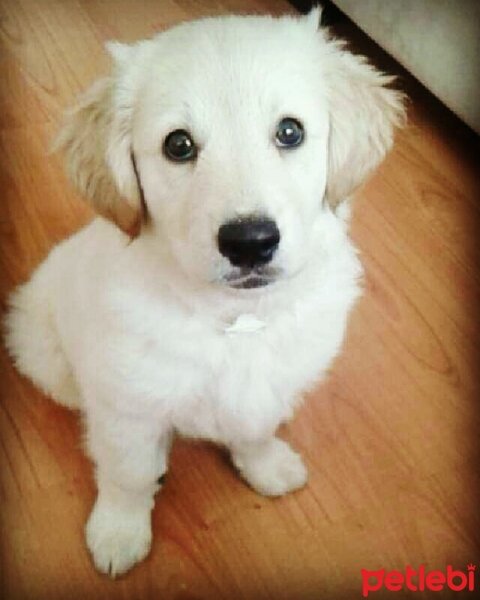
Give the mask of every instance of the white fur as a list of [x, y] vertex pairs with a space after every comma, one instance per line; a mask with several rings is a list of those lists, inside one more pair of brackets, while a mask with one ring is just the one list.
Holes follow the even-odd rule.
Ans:
[[[340, 349], [349, 311], [359, 294], [360, 265], [347, 233], [346, 199], [380, 161], [392, 143], [393, 128], [402, 118], [402, 98], [383, 84], [391, 81], [318, 30], [318, 12], [306, 18], [226, 17], [187, 23], [133, 46], [108, 45], [116, 63], [112, 76], [95, 85], [70, 114], [60, 138], [72, 179], [108, 221], [100, 217], [54, 249], [29, 280], [12, 295], [7, 322], [7, 345], [19, 369], [59, 403], [82, 410], [85, 416], [88, 450], [95, 463], [99, 495], [87, 527], [87, 542], [99, 571], [120, 574], [146, 555], [151, 545], [150, 514], [158, 477], [165, 472], [172, 433], [213, 440], [230, 448], [235, 466], [256, 491], [277, 496], [305, 485], [307, 473], [298, 455], [273, 435], [279, 424], [291, 418], [300, 395], [320, 379]], [[277, 222], [282, 240], [271, 265], [277, 280], [265, 288], [246, 290], [228, 288], [225, 278], [236, 271], [217, 250], [216, 234], [223, 221], [259, 211]], [[162, 141], [171, 129], [188, 128], [201, 150], [195, 163], [171, 164], [162, 153]], [[273, 142], [275, 126], [284, 115], [301, 119], [307, 132], [304, 144], [292, 150], [279, 150]], [[113, 223], [127, 231], [141, 220], [140, 196], [130, 155], [133, 148], [150, 218], [130, 238]]]

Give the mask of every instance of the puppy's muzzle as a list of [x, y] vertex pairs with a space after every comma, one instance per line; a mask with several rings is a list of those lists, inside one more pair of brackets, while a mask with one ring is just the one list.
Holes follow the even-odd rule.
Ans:
[[220, 253], [234, 266], [252, 270], [267, 264], [271, 261], [280, 241], [280, 233], [275, 222], [271, 219], [255, 217], [250, 217], [225, 223], [219, 229], [217, 241]]

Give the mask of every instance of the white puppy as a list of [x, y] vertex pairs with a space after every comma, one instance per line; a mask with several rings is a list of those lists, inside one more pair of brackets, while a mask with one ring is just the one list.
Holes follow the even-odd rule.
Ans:
[[308, 474], [298, 454], [274, 435], [278, 425], [290, 418], [301, 394], [319, 380], [340, 349], [349, 311], [358, 296], [361, 267], [346, 231], [344, 202], [384, 156], [403, 115], [402, 95], [384, 86], [392, 82], [319, 29], [319, 11], [305, 17], [224, 17], [186, 23], [132, 46], [112, 43], [107, 46], [115, 61], [112, 75], [94, 84], [68, 116], [58, 144], [65, 151], [69, 176], [102, 216], [54, 249], [30, 279], [13, 294], [7, 321], [7, 345], [19, 369], [59, 403], [84, 412], [88, 451], [96, 466], [98, 496], [86, 528], [87, 543], [98, 570], [114, 575], [124, 572], [148, 553], [151, 542], [150, 514], [160, 478], [165, 472], [173, 433], [212, 440], [227, 447], [240, 474], [259, 493], [278, 496], [304, 485]]

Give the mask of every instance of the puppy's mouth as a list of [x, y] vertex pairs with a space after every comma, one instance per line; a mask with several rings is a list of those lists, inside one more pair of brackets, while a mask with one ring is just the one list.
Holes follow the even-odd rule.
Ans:
[[275, 282], [278, 277], [278, 272], [276, 269], [268, 268], [242, 268], [240, 269], [235, 269], [236, 272], [232, 272], [224, 277], [224, 281], [231, 287], [235, 289], [253, 289], [267, 286]]

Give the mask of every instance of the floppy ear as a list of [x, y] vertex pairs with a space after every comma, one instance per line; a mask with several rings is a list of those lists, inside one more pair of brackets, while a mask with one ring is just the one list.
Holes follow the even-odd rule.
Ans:
[[327, 83], [330, 119], [329, 150], [326, 200], [334, 208], [354, 191], [380, 163], [392, 145], [395, 128], [404, 124], [405, 114], [404, 102], [406, 98], [402, 93], [386, 87], [394, 81], [395, 77], [385, 75], [369, 65], [364, 57], [354, 55], [345, 50], [342, 42], [326, 40], [330, 54], [325, 75]]
[[[118, 99], [116, 92], [116, 77], [112, 76], [97, 81], [81, 96], [77, 105], [66, 114], [65, 122], [54, 144], [54, 149], [62, 150], [65, 155], [67, 172], [74, 185], [87, 198], [98, 213], [111, 221], [132, 237], [139, 233], [142, 216], [142, 203], [131, 154], [131, 106], [126, 98]], [[126, 59], [127, 49], [118, 44], [110, 44], [107, 48], [117, 62]]]

